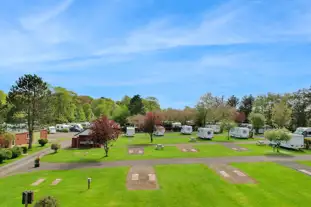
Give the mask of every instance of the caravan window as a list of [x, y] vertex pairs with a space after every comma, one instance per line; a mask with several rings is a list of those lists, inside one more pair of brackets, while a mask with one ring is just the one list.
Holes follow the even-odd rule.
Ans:
[[246, 134], [248, 132], [245, 130], [243, 130], [243, 134]]
[[206, 133], [209, 135], [211, 135], [211, 132], [209, 131]]
[[311, 137], [311, 131], [308, 131], [307, 136], [310, 137]]

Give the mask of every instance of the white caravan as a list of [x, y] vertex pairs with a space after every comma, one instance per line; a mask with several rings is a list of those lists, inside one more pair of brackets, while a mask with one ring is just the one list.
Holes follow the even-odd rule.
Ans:
[[214, 134], [214, 130], [211, 128], [199, 128], [198, 131], [198, 137], [202, 139], [210, 139], [210, 140], [212, 139]]
[[127, 127], [126, 130], [126, 136], [129, 137], [134, 137], [135, 133], [135, 128], [133, 127]]
[[216, 125], [218, 124], [214, 125], [207, 125], [204, 127], [213, 129], [214, 133], [217, 134], [217, 133], [221, 133], [221, 129], [220, 125]]
[[156, 126], [156, 130], [154, 131], [154, 135], [157, 136], [164, 136], [165, 130], [166, 129], [162, 126]]
[[173, 123], [172, 124], [172, 128], [181, 128], [182, 126], [183, 125], [179, 122], [175, 122]]
[[294, 133], [295, 134], [303, 135], [305, 137], [311, 137], [311, 128], [307, 127], [299, 127], [299, 129], [298, 127]]
[[70, 125], [62, 124], [57, 124], [56, 126], [56, 130], [59, 131], [64, 129], [68, 129], [69, 130], [70, 129]]
[[182, 125], [181, 132], [182, 134], [189, 135], [193, 132], [193, 130], [192, 126], [184, 125], [183, 127]]
[[229, 132], [229, 136], [235, 138], [249, 138], [250, 130], [249, 128], [243, 127], [233, 127], [235, 128], [231, 128]]
[[[286, 142], [287, 141], [282, 141], [280, 146], [286, 148], [300, 150], [298, 149], [303, 149], [304, 147], [304, 136], [299, 134], [291, 134], [291, 138], [290, 140]], [[276, 143], [274, 142], [270, 142], [270, 144], [274, 145]]]
[[49, 134], [56, 134], [56, 128], [53, 126], [49, 127], [48, 126], [48, 130]]

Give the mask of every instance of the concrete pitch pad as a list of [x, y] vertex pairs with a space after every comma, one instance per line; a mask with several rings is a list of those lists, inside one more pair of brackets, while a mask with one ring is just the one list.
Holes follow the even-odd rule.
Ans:
[[154, 170], [152, 166], [132, 166], [128, 173], [126, 186], [128, 190], [155, 190], [159, 188], [157, 181], [156, 175]]
[[128, 148], [128, 154], [133, 155], [138, 155], [136, 154], [140, 155], [143, 155], [144, 153], [144, 149], [142, 148]]
[[222, 143], [222, 145], [226, 147], [235, 151], [241, 152], [242, 151], [248, 151], [248, 149], [243, 147], [241, 147], [233, 143]]
[[52, 183], [51, 185], [55, 185], [54, 186], [58, 184], [63, 180], [61, 179], [55, 179]]
[[194, 148], [193, 147], [193, 146], [186, 144], [179, 144], [177, 145], [176, 145], [178, 149], [182, 151], [183, 152], [198, 152], [198, 150]]
[[39, 179], [35, 182], [30, 185], [34, 186], [37, 186], [41, 184], [41, 183], [45, 181], [46, 180], [42, 178], [40, 179]]
[[245, 173], [240, 170], [228, 165], [222, 164], [213, 164], [209, 165], [210, 168], [216, 171], [216, 173], [223, 177], [226, 180], [234, 184], [245, 184], [256, 183], [256, 181], [250, 177]]

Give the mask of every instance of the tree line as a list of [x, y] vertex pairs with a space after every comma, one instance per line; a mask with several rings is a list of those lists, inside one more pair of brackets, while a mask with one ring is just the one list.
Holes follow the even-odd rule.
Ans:
[[[89, 96], [83, 96], [61, 87], [55, 87], [51, 86], [40, 77], [28, 74], [19, 78], [7, 94], [0, 90], [0, 127], [4, 123], [27, 123], [27, 127], [30, 134], [31, 141], [34, 128], [60, 123], [81, 122], [94, 120], [99, 117], [104, 116], [115, 121], [121, 125], [132, 124], [138, 125], [143, 124], [146, 112], [155, 112], [160, 116], [162, 120], [171, 121], [177, 121], [183, 124], [192, 124], [198, 126], [205, 126], [206, 123], [213, 123], [222, 122], [227, 129], [235, 123], [252, 123], [256, 129], [266, 124], [273, 127], [280, 128], [284, 127], [293, 130], [301, 126], [307, 126], [311, 124], [311, 88], [307, 89], [302, 89], [292, 93], [280, 94], [269, 93], [255, 97], [252, 95], [246, 95], [240, 99], [233, 95], [227, 99], [207, 93], [201, 96], [194, 108], [186, 106], [183, 110], [170, 108], [166, 109], [161, 109], [159, 101], [156, 97], [150, 97], [142, 98], [139, 94], [132, 97], [124, 96], [121, 100], [117, 101], [105, 97], [97, 98], [93, 98]], [[0, 128], [3, 132], [3, 127]]]

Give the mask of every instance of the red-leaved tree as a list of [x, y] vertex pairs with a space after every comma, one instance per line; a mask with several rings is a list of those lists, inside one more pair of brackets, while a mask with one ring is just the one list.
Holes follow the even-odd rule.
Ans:
[[104, 156], [108, 157], [109, 145], [110, 142], [116, 140], [120, 134], [120, 128], [118, 124], [112, 120], [109, 120], [106, 116], [102, 116], [93, 122], [90, 128], [91, 132], [90, 136], [95, 144], [103, 145], [106, 155]]
[[235, 117], [234, 118], [235, 122], [239, 123], [243, 123], [246, 119], [246, 116], [244, 112], [236, 112]]
[[155, 129], [156, 124], [157, 125], [160, 125], [161, 123], [161, 118], [160, 114], [156, 114], [155, 112], [149, 112], [145, 115], [144, 126], [144, 131], [149, 134], [151, 143], [153, 142], [153, 133]]

